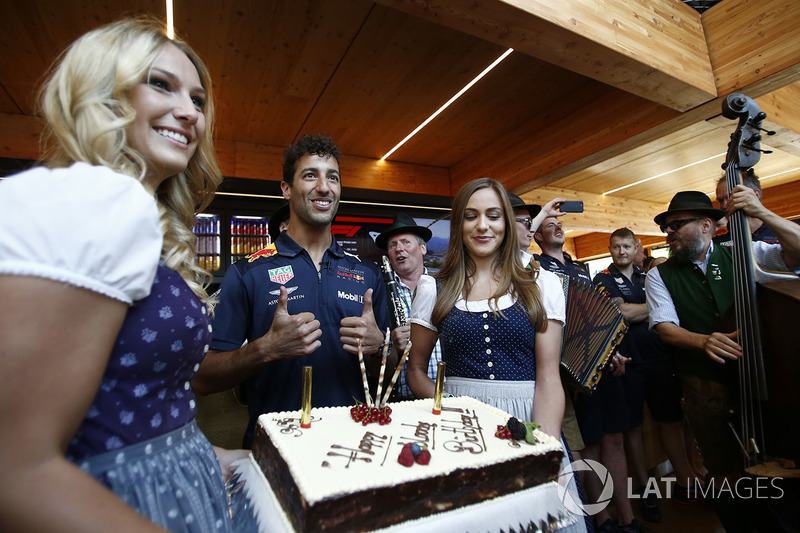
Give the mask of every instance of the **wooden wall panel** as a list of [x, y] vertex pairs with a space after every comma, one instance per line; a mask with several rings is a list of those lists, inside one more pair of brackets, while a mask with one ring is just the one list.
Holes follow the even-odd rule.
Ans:
[[41, 120], [31, 116], [14, 114], [0, 113], [0, 157], [36, 160], [41, 158], [40, 151], [40, 137], [43, 124]]
[[800, 158], [800, 81], [776, 90], [757, 99], [760, 109], [767, 114], [767, 118], [764, 122], [764, 128], [776, 131], [776, 135], [766, 137], [764, 143]]
[[773, 187], [765, 188], [762, 195], [764, 205], [772, 211], [782, 217], [794, 220], [800, 218], [800, 181], [793, 182]]
[[[604, 233], [594, 233], [581, 236], [574, 238], [576, 257], [582, 260], [590, 260], [609, 255], [608, 247], [611, 233], [607, 232]], [[645, 235], [637, 235], [641, 240], [643, 246], [647, 249], [665, 244], [665, 234], [659, 236]]]

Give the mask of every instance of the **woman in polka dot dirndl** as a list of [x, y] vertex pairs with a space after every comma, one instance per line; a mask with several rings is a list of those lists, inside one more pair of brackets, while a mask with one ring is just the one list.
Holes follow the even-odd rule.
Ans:
[[190, 383], [208, 347], [210, 329], [204, 282], [208, 275], [194, 263], [194, 212], [208, 205], [221, 179], [212, 144], [214, 112], [209, 74], [199, 57], [181, 40], [170, 41], [158, 22], [133, 18], [111, 24], [83, 35], [59, 58], [40, 94], [52, 148], [48, 163], [0, 182], [0, 373], [4, 378], [0, 394], [0, 529], [7, 531], [164, 531], [231, 531], [221, 466], [213, 448], [194, 423], [195, 402]]
[[[445, 392], [458, 396], [469, 396], [499, 408], [524, 421], [536, 421], [543, 431], [559, 438], [565, 402], [559, 371], [561, 335], [565, 314], [565, 303], [560, 281], [554, 274], [543, 269], [525, 269], [521, 261], [514, 222], [514, 214], [502, 184], [488, 178], [480, 178], [465, 184], [454, 198], [450, 219], [450, 240], [444, 263], [436, 277], [421, 276], [411, 308], [412, 342], [407, 371], [409, 385], [416, 397], [432, 397], [436, 386], [427, 375], [428, 360], [436, 340], [440, 339], [446, 370]], [[582, 518], [571, 530], [583, 531], [585, 527]], [[565, 452], [565, 466], [569, 461], [569, 454]]]

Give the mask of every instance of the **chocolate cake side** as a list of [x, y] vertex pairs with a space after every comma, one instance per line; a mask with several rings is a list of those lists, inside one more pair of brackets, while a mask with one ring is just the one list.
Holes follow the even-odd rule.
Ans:
[[265, 430], [258, 424], [252, 453], [297, 533], [308, 533], [323, 530], [333, 532], [364, 532], [480, 502], [536, 486], [557, 478], [562, 452], [554, 450], [538, 455], [522, 457], [476, 469], [457, 469], [448, 474], [325, 499], [311, 506], [305, 501], [285, 461], [270, 440]]

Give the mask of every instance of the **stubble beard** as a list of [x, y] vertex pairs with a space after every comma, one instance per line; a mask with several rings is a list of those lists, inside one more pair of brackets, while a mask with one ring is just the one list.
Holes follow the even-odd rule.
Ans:
[[315, 212], [310, 205], [304, 205], [304, 209], [298, 211], [301, 217], [309, 226], [318, 227], [323, 227], [330, 226], [335, 218], [339, 204], [338, 200], [333, 200], [332, 207], [328, 212]]

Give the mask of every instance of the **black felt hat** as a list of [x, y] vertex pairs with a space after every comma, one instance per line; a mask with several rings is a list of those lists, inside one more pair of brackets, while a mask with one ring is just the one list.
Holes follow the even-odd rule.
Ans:
[[535, 204], [526, 204], [520, 197], [513, 193], [507, 192], [512, 209], [523, 208], [528, 211], [529, 215], [532, 219], [536, 217], [542, 210], [542, 206]]
[[659, 214], [654, 218], [655, 223], [661, 226], [665, 221], [666, 216], [671, 213], [678, 212], [695, 212], [703, 214], [716, 221], [725, 216], [726, 212], [723, 210], [714, 208], [710, 198], [704, 193], [697, 191], [683, 191], [675, 194], [670, 203], [667, 211]]
[[273, 243], [277, 240], [281, 232], [280, 227], [281, 222], [289, 219], [290, 213], [288, 200], [283, 200], [277, 209], [269, 219], [268, 227], [268, 231], [270, 238], [270, 242]]
[[381, 249], [386, 250], [388, 239], [394, 235], [402, 233], [412, 233], [421, 237], [427, 242], [432, 236], [431, 230], [426, 227], [417, 225], [415, 220], [409, 215], [404, 213], [397, 213], [391, 227], [377, 236], [375, 240], [376, 245]]

